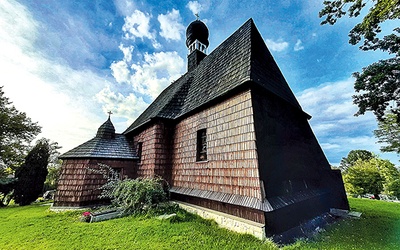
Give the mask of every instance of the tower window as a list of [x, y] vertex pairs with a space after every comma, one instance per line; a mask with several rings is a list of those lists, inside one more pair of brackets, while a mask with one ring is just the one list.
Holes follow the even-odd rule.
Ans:
[[202, 129], [202, 130], [197, 131], [197, 155], [196, 160], [199, 161], [206, 161], [207, 159], [207, 138], [206, 129]]
[[143, 142], [138, 142], [137, 147], [137, 155], [139, 159], [138, 161], [141, 162], [142, 154], [142, 148]]

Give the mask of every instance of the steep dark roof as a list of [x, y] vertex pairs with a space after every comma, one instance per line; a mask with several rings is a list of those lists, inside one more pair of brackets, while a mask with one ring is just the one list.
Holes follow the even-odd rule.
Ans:
[[301, 108], [295, 97], [265, 44], [252, 19], [251, 18], [213, 51], [201, 61], [197, 68], [187, 73], [167, 87], [145, 111], [125, 130], [124, 134], [128, 133], [147, 123], [154, 118], [159, 118], [176, 119], [230, 92], [246, 83], [251, 83], [259, 86], [266, 90], [271, 92], [300, 110]]
[[123, 159], [138, 159], [137, 155], [134, 149], [132, 142], [128, 140], [126, 136], [121, 134], [116, 134], [114, 127], [109, 117], [107, 121], [100, 126], [97, 132], [96, 137], [86, 142], [63, 154], [59, 157], [60, 159], [75, 158], [100, 158]]

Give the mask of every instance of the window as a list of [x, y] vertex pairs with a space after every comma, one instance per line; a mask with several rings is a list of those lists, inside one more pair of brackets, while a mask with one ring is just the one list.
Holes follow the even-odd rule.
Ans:
[[137, 147], [137, 155], [139, 159], [138, 162], [142, 161], [141, 160], [142, 154], [142, 148], [143, 142], [138, 142]]
[[116, 179], [122, 180], [122, 172], [123, 172], [121, 168], [112, 168], [112, 171], [109, 171], [108, 175], [109, 179], [114, 180], [118, 180]]
[[202, 129], [202, 130], [197, 131], [197, 155], [196, 160], [199, 161], [206, 161], [207, 159], [207, 138], [206, 129]]

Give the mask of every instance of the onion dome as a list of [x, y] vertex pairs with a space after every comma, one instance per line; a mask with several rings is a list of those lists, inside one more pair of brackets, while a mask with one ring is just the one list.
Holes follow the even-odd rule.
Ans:
[[103, 123], [99, 128], [97, 132], [96, 137], [107, 139], [110, 139], [115, 138], [115, 129], [109, 117], [106, 122]]
[[188, 47], [194, 42], [197, 40], [203, 44], [207, 47], [208, 47], [209, 43], [208, 39], [209, 35], [209, 32], [207, 27], [203, 22], [199, 20], [195, 20], [187, 27], [186, 34], [186, 46]]

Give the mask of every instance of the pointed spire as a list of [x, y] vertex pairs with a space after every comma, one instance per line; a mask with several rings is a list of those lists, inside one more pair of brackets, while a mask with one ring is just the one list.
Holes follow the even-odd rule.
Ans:
[[109, 113], [108, 111], [109, 116], [106, 122], [103, 123], [99, 128], [97, 132], [96, 137], [102, 137], [100, 138], [110, 139], [115, 138], [115, 129], [112, 122], [111, 121], [110, 117], [112, 113], [110, 110]]

